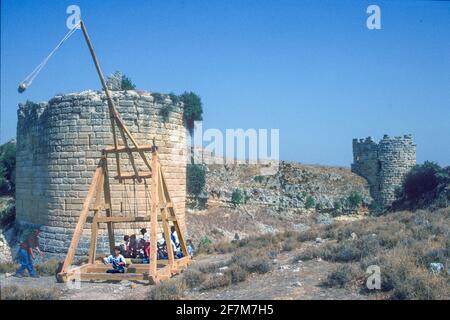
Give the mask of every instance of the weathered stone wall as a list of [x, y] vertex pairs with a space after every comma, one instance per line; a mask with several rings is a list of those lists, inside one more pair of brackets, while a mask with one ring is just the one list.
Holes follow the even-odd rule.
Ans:
[[[103, 148], [113, 146], [113, 142], [106, 98], [103, 92], [86, 91], [86, 92], [54, 96], [49, 102], [36, 104], [28, 103], [19, 106], [17, 134], [17, 166], [16, 179], [17, 219], [20, 224], [33, 224], [41, 226], [41, 243], [44, 250], [49, 252], [62, 253], [66, 252], [84, 200]], [[155, 137], [168, 187], [179, 219], [184, 230], [186, 180], [186, 131], [183, 121], [183, 104], [172, 102], [168, 95], [153, 94], [135, 91], [117, 91], [111, 93], [120, 115], [128, 128], [140, 144], [152, 144], [151, 139]], [[145, 195], [150, 195], [150, 180], [147, 181], [148, 188], [142, 183], [119, 184], [114, 178], [116, 165], [114, 157], [110, 155], [108, 161], [114, 215], [143, 215], [151, 209]], [[146, 224], [116, 224], [116, 242], [120, 241], [124, 233], [137, 233]], [[89, 242], [89, 223], [80, 243], [78, 254], [87, 253]], [[99, 242], [99, 251], [107, 250], [107, 236], [103, 230]], [[129, 165], [123, 171], [132, 172], [127, 155], [123, 153], [121, 163]], [[170, 108], [169, 119], [163, 119], [160, 114], [160, 108]], [[138, 168], [143, 171], [147, 171], [141, 159], [136, 155]]]
[[416, 146], [413, 141], [411, 135], [405, 135], [402, 137], [390, 137], [386, 134], [378, 144], [373, 141], [371, 137], [364, 139], [353, 139], [353, 158], [352, 171], [362, 176], [368, 180], [373, 198], [382, 208], [388, 207], [395, 199], [395, 190], [402, 185], [403, 180], [405, 176], [416, 163]]

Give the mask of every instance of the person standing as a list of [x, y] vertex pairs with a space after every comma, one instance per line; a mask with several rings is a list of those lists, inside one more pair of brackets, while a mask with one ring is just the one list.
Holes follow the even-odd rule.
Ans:
[[20, 266], [15, 275], [17, 277], [24, 277], [24, 271], [28, 269], [29, 276], [35, 278], [39, 278], [39, 276], [36, 272], [33, 266], [33, 260], [35, 259], [34, 250], [36, 250], [43, 257], [44, 253], [40, 251], [38, 239], [40, 232], [39, 230], [34, 230], [31, 234], [26, 237], [24, 241], [20, 244], [20, 248], [18, 253], [18, 257], [20, 264]]

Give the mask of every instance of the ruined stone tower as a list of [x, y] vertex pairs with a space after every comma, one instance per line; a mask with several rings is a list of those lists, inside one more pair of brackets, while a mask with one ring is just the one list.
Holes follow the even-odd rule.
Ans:
[[[43, 104], [27, 103], [19, 106], [17, 131], [16, 212], [19, 225], [26, 224], [41, 226], [41, 246], [47, 252], [66, 253], [93, 175], [104, 148], [113, 146], [113, 139], [106, 98], [104, 92], [92, 91], [87, 92], [58, 95]], [[186, 158], [186, 130], [183, 119], [183, 104], [172, 100], [169, 95], [155, 94], [138, 91], [112, 91], [111, 95], [115, 101], [118, 111], [126, 125], [140, 144], [151, 144], [154, 136], [157, 145], [164, 173], [181, 228], [185, 231]], [[150, 181], [147, 181], [147, 189], [143, 183], [132, 185], [121, 184], [112, 177], [115, 173], [115, 159], [110, 156], [109, 160], [113, 215], [145, 215], [150, 208], [147, 199]], [[145, 224], [116, 224], [116, 242], [120, 241], [124, 234], [139, 233], [140, 227], [149, 227]], [[89, 222], [78, 247], [78, 254], [87, 253], [89, 242]], [[99, 238], [98, 251], [108, 252], [107, 236], [105, 232]], [[167, 108], [167, 117], [161, 116], [161, 108]]]
[[411, 135], [405, 135], [402, 137], [390, 137], [386, 134], [378, 144], [373, 141], [371, 137], [364, 139], [353, 139], [353, 163], [351, 166], [352, 171], [368, 180], [372, 197], [381, 208], [385, 208], [392, 204], [395, 197], [395, 190], [402, 185], [403, 180], [405, 176], [416, 163], [416, 148]]

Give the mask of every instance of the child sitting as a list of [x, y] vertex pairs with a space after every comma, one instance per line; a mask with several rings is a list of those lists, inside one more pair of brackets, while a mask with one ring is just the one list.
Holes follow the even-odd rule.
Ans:
[[125, 266], [126, 264], [125, 259], [121, 254], [121, 248], [117, 246], [117, 247], [114, 248], [115, 253], [114, 254], [104, 258], [103, 261], [106, 264], [111, 264], [113, 269], [110, 269], [105, 272], [110, 273], [124, 273], [125, 271]]
[[130, 236], [126, 235], [125, 235], [123, 239], [123, 243], [120, 245], [121, 249], [121, 254], [126, 258], [130, 258], [130, 249], [129, 251], [130, 245]]
[[192, 242], [189, 238], [186, 242], [186, 245], [188, 253], [191, 259], [192, 257], [193, 259], [193, 255], [194, 251]]
[[128, 252], [129, 258], [136, 258], [138, 253], [138, 245], [135, 233], [130, 236], [129, 248], [128, 246]]

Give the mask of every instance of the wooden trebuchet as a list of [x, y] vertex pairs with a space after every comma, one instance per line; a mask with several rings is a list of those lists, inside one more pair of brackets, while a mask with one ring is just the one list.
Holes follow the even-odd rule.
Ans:
[[[99, 163], [94, 175], [86, 197], [61, 271], [58, 275], [58, 279], [65, 282], [75, 278], [82, 280], [148, 280], [152, 283], [157, 283], [172, 276], [190, 263], [190, 259], [184, 236], [181, 231], [170, 195], [163, 174], [156, 145], [139, 145], [120, 117], [107, 87], [106, 83], [84, 23], [81, 20], [80, 25], [87, 43], [102, 85], [107, 98], [112, 130], [114, 146], [103, 149]], [[100, 223], [106, 223], [111, 253], [113, 253], [115, 244], [114, 229], [114, 223], [134, 223], [136, 222], [149, 222], [150, 238], [150, 259], [149, 264], [133, 264], [127, 267], [125, 273], [110, 274], [105, 271], [109, 268], [101, 263], [96, 262], [97, 240]], [[107, 159], [110, 154], [114, 155], [116, 162], [116, 173], [115, 177], [121, 184], [128, 180], [139, 183], [146, 178], [151, 178], [151, 195], [147, 195], [150, 205], [150, 215], [145, 217], [127, 216], [113, 216]], [[91, 204], [93, 213], [92, 217], [89, 254], [88, 263], [77, 267], [72, 267], [75, 254], [86, 223], [89, 217]], [[164, 233], [168, 255], [167, 260], [157, 260], [158, 221]], [[174, 226], [179, 239], [183, 258], [175, 259], [170, 237], [170, 223]], [[129, 163], [133, 169], [133, 173], [126, 173], [121, 169], [120, 153], [128, 153]], [[138, 153], [143, 162], [150, 172], [138, 172], [133, 153]], [[124, 145], [118, 144], [117, 130]], [[146, 153], [151, 152], [151, 158], [147, 157]], [[127, 140], [131, 140], [132, 147]]]

